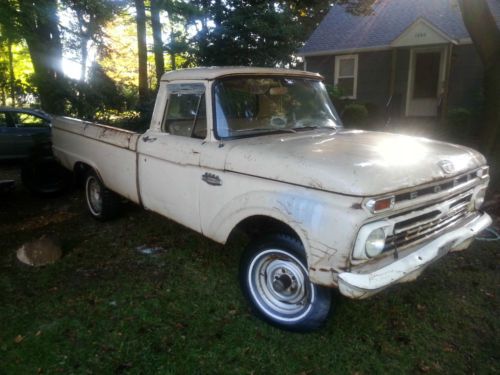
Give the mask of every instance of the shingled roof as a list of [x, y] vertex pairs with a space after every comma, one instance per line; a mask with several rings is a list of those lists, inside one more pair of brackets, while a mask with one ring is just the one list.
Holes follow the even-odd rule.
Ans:
[[[354, 50], [387, 47], [410, 26], [419, 19], [423, 19], [453, 40], [459, 41], [470, 37], [463, 23], [461, 13], [456, 0], [377, 0], [373, 6], [372, 14], [364, 16], [357, 16], [347, 12], [345, 6], [339, 5], [333, 6], [320, 24], [299, 52], [303, 56]], [[490, 6], [498, 24], [500, 12], [500, 0], [489, 0]]]

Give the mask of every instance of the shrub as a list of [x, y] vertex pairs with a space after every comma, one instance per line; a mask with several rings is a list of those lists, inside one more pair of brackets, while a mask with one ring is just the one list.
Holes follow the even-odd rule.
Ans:
[[469, 137], [471, 132], [472, 114], [470, 110], [460, 107], [456, 107], [458, 108], [453, 108], [448, 111], [446, 120], [447, 128], [449, 135], [455, 138], [459, 139], [463, 139]]
[[454, 108], [449, 110], [447, 116], [447, 121], [448, 125], [455, 126], [466, 126], [470, 124], [472, 116], [472, 113], [468, 109], [460, 107], [456, 108]]
[[346, 126], [358, 126], [363, 124], [367, 120], [368, 116], [368, 111], [365, 105], [361, 104], [352, 103], [345, 106], [342, 112], [341, 116], [343, 121]]
[[343, 93], [341, 88], [337, 86], [331, 84], [327, 84], [326, 87], [327, 92], [330, 98], [336, 109], [339, 113], [342, 111], [346, 104], [347, 104], [351, 101], [348, 99], [343, 98]]

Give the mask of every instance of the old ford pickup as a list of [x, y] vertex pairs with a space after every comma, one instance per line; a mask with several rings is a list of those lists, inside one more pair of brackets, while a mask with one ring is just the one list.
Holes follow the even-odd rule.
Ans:
[[240, 276], [242, 289], [256, 315], [284, 329], [305, 331], [319, 327], [327, 318], [332, 302], [331, 288], [338, 288], [343, 295], [352, 298], [366, 298], [394, 284], [413, 280], [430, 264], [450, 252], [467, 249], [476, 234], [491, 224], [491, 218], [480, 210], [489, 180], [489, 171], [484, 157], [472, 149], [452, 144], [388, 133], [345, 130], [326, 92], [321, 76], [314, 73], [280, 69], [226, 67], [186, 69], [167, 73], [162, 78], [149, 130], [142, 134], [69, 118], [55, 118], [53, 125], [53, 149], [56, 159], [84, 182], [87, 206], [91, 215], [102, 220], [113, 217], [123, 197], [192, 229], [223, 245], [237, 229], [245, 232], [252, 238], [241, 259]]

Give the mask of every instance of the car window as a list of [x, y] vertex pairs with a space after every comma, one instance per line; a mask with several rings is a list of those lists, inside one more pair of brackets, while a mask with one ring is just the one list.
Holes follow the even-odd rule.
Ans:
[[16, 116], [16, 126], [19, 127], [44, 127], [48, 126], [48, 122], [44, 119], [35, 115], [27, 113], [17, 113]]
[[0, 127], [6, 127], [8, 126], [7, 115], [5, 112], [0, 112]]
[[205, 88], [203, 84], [174, 84], [166, 86], [169, 93], [167, 101], [167, 108], [164, 122], [162, 127], [163, 131], [175, 135], [205, 139], [207, 132], [205, 96]]

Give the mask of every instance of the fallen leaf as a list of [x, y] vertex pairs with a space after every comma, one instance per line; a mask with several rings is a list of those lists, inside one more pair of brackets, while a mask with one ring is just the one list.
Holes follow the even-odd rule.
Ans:
[[454, 352], [455, 350], [454, 346], [450, 344], [445, 344], [444, 348], [442, 349], [446, 352]]
[[419, 366], [418, 365], [420, 371], [424, 373], [428, 373], [430, 371], [430, 367], [427, 365], [423, 363], [420, 363]]
[[18, 344], [24, 340], [24, 337], [22, 335], [18, 335], [14, 338], [14, 342], [17, 344]]

